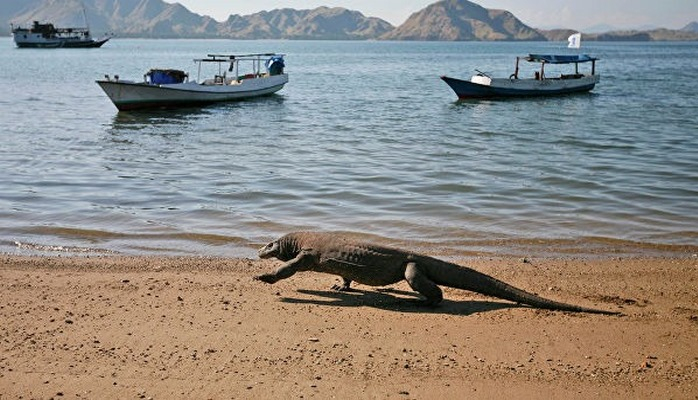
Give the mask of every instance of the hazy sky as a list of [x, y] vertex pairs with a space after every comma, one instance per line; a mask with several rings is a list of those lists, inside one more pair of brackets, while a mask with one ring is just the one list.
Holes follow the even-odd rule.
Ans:
[[[693, 21], [698, 21], [698, 0], [600, 0], [590, 1], [548, 0], [475, 0], [474, 2], [486, 8], [508, 10], [528, 25], [538, 28], [562, 27], [582, 30], [597, 25], [608, 25], [618, 28], [643, 28], [648, 26], [678, 29]], [[225, 21], [230, 14], [248, 15], [260, 11], [282, 8], [311, 9], [322, 5], [329, 6], [338, 6], [359, 11], [368, 16], [380, 17], [395, 25], [403, 23], [411, 13], [418, 11], [437, 0], [253, 0], [176, 0], [192, 11], [199, 14], [208, 15], [219, 21]], [[175, 0], [166, 0], [172, 4]]]

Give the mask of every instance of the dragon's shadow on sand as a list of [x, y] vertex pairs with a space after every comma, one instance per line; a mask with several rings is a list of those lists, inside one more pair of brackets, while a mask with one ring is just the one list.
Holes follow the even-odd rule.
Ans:
[[437, 306], [426, 306], [420, 303], [421, 298], [417, 293], [387, 288], [367, 291], [353, 288], [346, 291], [324, 290], [310, 290], [300, 289], [296, 291], [303, 295], [317, 297], [312, 299], [288, 297], [284, 296], [280, 297], [281, 302], [291, 304], [309, 304], [323, 306], [346, 307], [371, 307], [390, 311], [431, 314], [468, 315], [511, 308], [529, 307], [512, 303], [484, 301], [456, 301], [445, 299]]

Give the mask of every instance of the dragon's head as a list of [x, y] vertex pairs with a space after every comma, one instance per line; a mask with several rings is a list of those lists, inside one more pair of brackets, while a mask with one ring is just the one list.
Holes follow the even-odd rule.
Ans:
[[282, 261], [287, 261], [293, 259], [298, 255], [299, 251], [296, 239], [295, 240], [294, 234], [288, 234], [269, 243], [258, 250], [258, 256], [263, 259], [276, 258]]
[[277, 258], [279, 254], [280, 244], [278, 239], [269, 243], [258, 250], [258, 256], [262, 259], [273, 258]]

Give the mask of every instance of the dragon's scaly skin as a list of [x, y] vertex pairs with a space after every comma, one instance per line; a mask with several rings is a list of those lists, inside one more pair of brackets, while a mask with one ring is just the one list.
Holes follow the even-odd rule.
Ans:
[[428, 305], [435, 305], [441, 302], [443, 298], [442, 292], [438, 285], [467, 290], [539, 308], [555, 310], [607, 314], [619, 314], [616, 312], [606, 311], [553, 301], [519, 289], [490, 276], [472, 269], [434, 258], [393, 248], [355, 241], [336, 233], [297, 232], [288, 234], [270, 243], [259, 250], [260, 258], [276, 258], [286, 263], [274, 273], [259, 275], [256, 279], [271, 284], [291, 276], [299, 271], [313, 271], [337, 275], [343, 278], [344, 284], [333, 287], [338, 290], [347, 290], [352, 281], [371, 286], [383, 286], [393, 284], [405, 279], [413, 289], [424, 296]]

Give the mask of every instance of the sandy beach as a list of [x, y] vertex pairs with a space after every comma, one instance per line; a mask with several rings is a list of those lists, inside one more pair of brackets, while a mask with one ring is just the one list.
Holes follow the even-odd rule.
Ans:
[[693, 253], [673, 257], [661, 257], [477, 258], [455, 260], [515, 285], [554, 300], [622, 312], [621, 317], [538, 310], [456, 289], [445, 289], [445, 301], [439, 308], [420, 308], [407, 301], [415, 297], [405, 282], [384, 289], [357, 285], [354, 292], [340, 293], [329, 290], [336, 277], [304, 272], [271, 286], [251, 279], [254, 275], [275, 269], [280, 263], [268, 260], [156, 257], [29, 257], [6, 255], [0, 256], [0, 399], [113, 399], [362, 398], [391, 399], [466, 398], [698, 399], [698, 259]]

